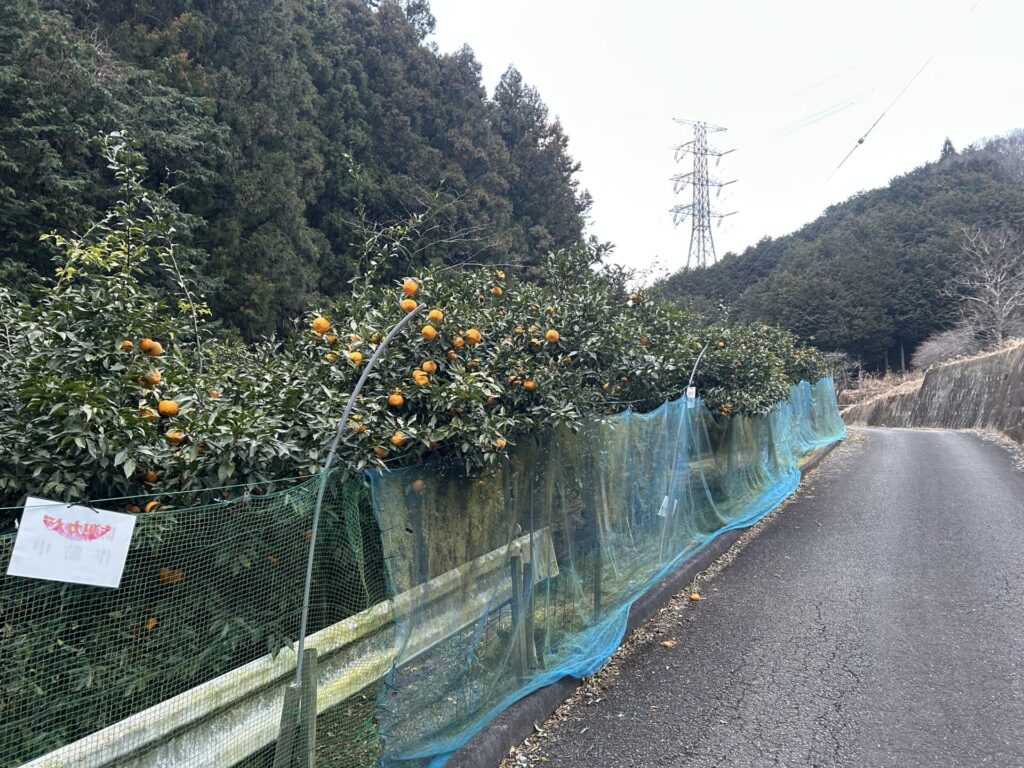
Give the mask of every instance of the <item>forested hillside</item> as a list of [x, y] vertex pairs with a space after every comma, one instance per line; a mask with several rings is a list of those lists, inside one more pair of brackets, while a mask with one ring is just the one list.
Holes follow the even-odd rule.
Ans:
[[214, 314], [250, 338], [276, 331], [315, 300], [345, 293], [365, 243], [378, 228], [422, 215], [421, 238], [389, 259], [382, 279], [404, 275], [430, 261], [454, 259], [537, 265], [545, 252], [580, 241], [590, 196], [578, 188], [565, 135], [536, 92], [511, 68], [489, 99], [471, 50], [442, 55], [424, 42], [434, 23], [426, 3], [358, 0], [235, 0], [215, 3], [176, 0], [7, 0], [0, 15], [0, 276], [16, 286], [34, 271], [52, 272], [51, 254], [40, 232], [79, 230], [109, 205], [115, 190], [95, 139], [101, 133], [126, 130], [150, 162], [149, 186], [172, 185], [174, 199], [189, 217], [179, 257], [195, 262]]
[[1024, 135], [1018, 133], [959, 153], [947, 142], [938, 160], [895, 179], [885, 188], [865, 192], [827, 209], [821, 217], [788, 236], [764, 239], [740, 254], [729, 254], [711, 268], [676, 273], [660, 285], [667, 296], [713, 314], [724, 297], [735, 320], [759, 319], [783, 326], [824, 349], [846, 352], [873, 368], [898, 367], [924, 338], [956, 321], [959, 303], [951, 284], [961, 262], [961, 236], [964, 226], [1024, 228]]

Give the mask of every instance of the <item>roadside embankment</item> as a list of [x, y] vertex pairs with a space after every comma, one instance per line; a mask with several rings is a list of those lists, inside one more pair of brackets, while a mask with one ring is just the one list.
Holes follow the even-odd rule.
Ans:
[[1019, 340], [1000, 350], [931, 367], [920, 380], [855, 404], [844, 411], [842, 416], [848, 425], [907, 427], [929, 427], [996, 430], [1024, 444], [1024, 340]]

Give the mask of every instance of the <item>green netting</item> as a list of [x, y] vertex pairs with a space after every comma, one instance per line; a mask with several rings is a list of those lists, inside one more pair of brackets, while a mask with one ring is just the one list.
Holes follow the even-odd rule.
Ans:
[[[794, 387], [790, 400], [766, 418], [714, 417], [696, 400], [677, 400], [650, 414], [627, 414], [522, 440], [489, 474], [471, 477], [439, 463], [372, 476], [373, 508], [364, 481], [332, 471], [278, 494], [246, 494], [217, 503], [140, 514], [121, 587], [108, 589], [3, 576], [0, 592], [0, 766], [243, 766], [247, 768], [296, 768], [307, 765], [301, 748], [286, 762], [274, 758], [285, 691], [294, 674], [304, 572], [314, 501], [322, 482], [326, 495], [316, 548], [308, 648], [316, 649], [316, 764], [322, 768], [368, 768], [373, 765], [439, 765], [501, 709], [526, 693], [566, 674], [581, 676], [595, 671], [621, 641], [629, 605], [652, 584], [723, 530], [751, 524], [781, 501], [798, 484], [797, 456], [843, 435], [830, 380]], [[14, 536], [0, 536], [0, 567], [6, 568]]]
[[580, 677], [594, 673], [621, 642], [630, 605], [659, 579], [723, 531], [753, 524], [795, 490], [799, 480], [798, 459], [810, 449], [844, 436], [830, 379], [794, 387], [790, 399], [765, 417], [716, 418], [695, 399], [680, 399], [648, 414], [627, 413], [590, 424], [578, 431], [560, 430], [522, 441], [490, 475], [470, 479], [456, 469], [430, 465], [372, 476], [374, 506], [379, 516], [392, 585], [401, 649], [380, 701], [384, 766], [437, 766], [511, 702], [565, 675]]
[[[140, 514], [121, 586], [111, 589], [3, 576], [0, 595], [0, 766], [47, 765], [271, 766], [284, 686], [290, 680], [296, 657], [290, 648], [297, 637], [313, 504], [320, 482], [328, 484], [316, 549], [310, 627], [326, 636], [309, 644], [321, 649], [320, 669], [325, 676], [336, 670], [319, 724], [320, 765], [359, 768], [375, 763], [378, 751], [374, 717], [380, 676], [393, 656], [393, 631], [389, 609], [371, 610], [386, 597], [379, 537], [363, 479], [331, 472], [284, 492], [239, 497], [217, 504]], [[14, 536], [0, 537], [0, 567], [6, 571]], [[347, 637], [329, 629], [348, 617], [353, 628]]]

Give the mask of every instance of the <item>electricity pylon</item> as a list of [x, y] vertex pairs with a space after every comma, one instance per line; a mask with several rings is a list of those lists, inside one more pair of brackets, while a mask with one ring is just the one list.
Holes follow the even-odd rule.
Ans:
[[688, 186], [692, 187], [692, 202], [674, 206], [671, 210], [675, 226], [690, 217], [692, 224], [691, 237], [686, 268], [705, 267], [716, 262], [716, 257], [711, 226], [712, 218], [720, 224], [722, 219], [737, 212], [720, 213], [712, 209], [710, 202], [710, 188], [716, 188], [716, 197], [724, 186], [735, 183], [735, 179], [723, 182], [709, 176], [708, 156], [716, 157], [716, 166], [723, 156], [732, 153], [732, 149], [723, 151], [708, 147], [707, 133], [725, 132], [726, 128], [699, 121], [675, 118], [676, 123], [693, 127], [694, 136], [692, 140], [675, 147], [675, 159], [677, 163], [687, 156], [692, 156], [693, 164], [691, 171], [673, 176], [674, 190], [678, 196]]

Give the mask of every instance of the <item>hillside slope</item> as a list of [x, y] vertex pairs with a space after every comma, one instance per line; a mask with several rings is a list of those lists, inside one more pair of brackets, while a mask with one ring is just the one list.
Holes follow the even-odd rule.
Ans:
[[745, 320], [758, 319], [781, 325], [824, 349], [847, 352], [872, 368], [900, 365], [901, 356], [908, 361], [913, 348], [935, 330], [946, 327], [956, 316], [957, 298], [945, 294], [951, 277], [959, 267], [959, 235], [964, 226], [992, 227], [1001, 223], [1024, 229], [1024, 172], [1020, 154], [1024, 140], [1021, 133], [957, 153], [950, 146], [942, 159], [894, 179], [887, 187], [868, 191], [827, 209], [822, 216], [792, 234], [776, 239], [766, 238], [739, 254], [729, 254], [711, 268], [677, 272], [659, 286], [668, 297], [710, 311], [728, 293], [733, 314]]

